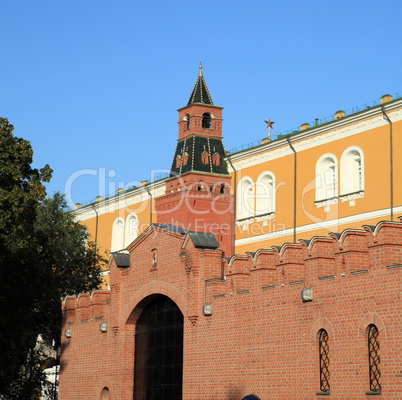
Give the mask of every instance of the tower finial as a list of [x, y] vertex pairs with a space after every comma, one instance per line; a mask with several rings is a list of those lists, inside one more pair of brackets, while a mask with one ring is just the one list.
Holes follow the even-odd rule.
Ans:
[[198, 103], [202, 104], [206, 104], [213, 105], [213, 102], [208, 90], [203, 76], [202, 67], [202, 60], [200, 59], [199, 71], [197, 79], [192, 92], [187, 103], [187, 105]]

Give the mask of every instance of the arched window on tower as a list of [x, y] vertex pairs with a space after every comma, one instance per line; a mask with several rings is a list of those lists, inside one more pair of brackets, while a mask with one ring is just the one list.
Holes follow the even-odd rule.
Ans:
[[188, 130], [190, 129], [190, 118], [189, 114], [185, 114], [184, 119], [185, 122], [186, 120], [186, 126], [185, 124], [186, 130]]
[[122, 250], [124, 246], [124, 222], [123, 218], [119, 217], [113, 223], [112, 231], [111, 252], [115, 251]]
[[189, 156], [187, 152], [185, 152], [184, 151], [182, 160], [182, 165], [187, 165]]
[[336, 198], [338, 195], [338, 172], [337, 161], [336, 157], [332, 154], [325, 154], [318, 159], [316, 166], [316, 201], [320, 201], [332, 199]]
[[361, 149], [355, 146], [347, 148], [342, 155], [341, 160], [341, 172], [340, 189], [341, 195], [356, 193], [364, 190], [364, 176], [363, 157], [363, 153]]
[[202, 128], [209, 129], [211, 129], [211, 114], [209, 113], [205, 113], [203, 114], [202, 123]]
[[256, 215], [260, 215], [275, 212], [275, 177], [272, 172], [266, 171], [257, 179], [256, 186]]
[[250, 177], [245, 177], [241, 179], [238, 185], [237, 198], [236, 208], [237, 210], [237, 218], [241, 219], [250, 217], [254, 215], [254, 196], [255, 198], [254, 189], [254, 184]]

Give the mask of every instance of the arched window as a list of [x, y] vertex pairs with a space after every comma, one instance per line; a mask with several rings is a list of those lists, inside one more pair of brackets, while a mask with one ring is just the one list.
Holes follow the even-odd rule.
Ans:
[[153, 399], [169, 399], [182, 400], [183, 362], [183, 315], [175, 303], [166, 296], [158, 296], [149, 303], [141, 314], [136, 324], [135, 337], [134, 390], [134, 400]]
[[158, 254], [157, 249], [153, 249], [150, 254], [150, 266], [152, 269], [156, 269], [158, 265]]
[[100, 400], [109, 400], [111, 399], [110, 395], [110, 392], [108, 388], [106, 387], [104, 387], [101, 393]]
[[329, 357], [329, 337], [327, 332], [325, 329], [321, 329], [318, 333], [319, 360], [320, 376], [320, 394], [329, 394], [330, 390], [330, 385], [329, 380], [330, 382]]
[[204, 181], [200, 180], [196, 182], [191, 183], [190, 190], [199, 191], [208, 191], [208, 186]]
[[183, 159], [182, 157], [183, 161], [182, 164], [185, 165], [187, 165], [189, 156], [187, 152], [184, 152], [183, 155]]
[[269, 172], [265, 172], [257, 179], [256, 186], [256, 215], [271, 213], [275, 211], [275, 177], [273, 173]]
[[335, 156], [331, 154], [326, 154], [321, 156], [316, 165], [316, 201], [319, 201], [336, 198], [338, 195], [338, 173], [337, 160]]
[[205, 113], [203, 114], [202, 123], [202, 128], [209, 129], [211, 128], [211, 114], [209, 113]]
[[112, 229], [112, 231], [111, 252], [116, 251], [123, 249], [124, 245], [123, 238], [124, 240], [124, 220], [120, 217], [114, 221]]
[[190, 128], [190, 118], [189, 114], [185, 114], [184, 119], [186, 122], [186, 130], [189, 130]]
[[363, 157], [363, 153], [360, 148], [354, 146], [345, 150], [341, 158], [341, 174], [340, 187], [341, 195], [349, 194], [358, 192], [364, 190], [364, 176]]
[[377, 327], [373, 324], [368, 326], [367, 335], [368, 345], [369, 367], [370, 390], [369, 394], [377, 393], [381, 393], [381, 387], [380, 380], [381, 376], [380, 363], [380, 353], [379, 332]]
[[245, 177], [241, 179], [238, 185], [237, 198], [237, 202], [236, 206], [237, 210], [237, 218], [239, 219], [246, 218], [250, 217], [254, 215], [254, 196], [255, 198], [254, 189], [254, 184], [250, 177]]
[[137, 238], [138, 234], [138, 219], [135, 213], [131, 213], [126, 219], [126, 225], [125, 234], [124, 247], [126, 247], [133, 241]]

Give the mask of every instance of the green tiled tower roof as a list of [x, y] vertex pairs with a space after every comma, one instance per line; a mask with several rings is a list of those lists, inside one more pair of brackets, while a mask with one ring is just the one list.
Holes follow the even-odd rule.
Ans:
[[[189, 172], [199, 172], [228, 175], [229, 174], [225, 160], [226, 155], [224, 147], [221, 139], [216, 138], [202, 137], [195, 135], [182, 141], [178, 142], [172, 164], [170, 174], [171, 177], [183, 174]], [[201, 156], [203, 152], [208, 152], [208, 161], [204, 163]], [[212, 157], [217, 153], [219, 162], [214, 163]], [[177, 157], [180, 157], [181, 161], [179, 165], [176, 165], [176, 161]], [[189, 158], [185, 165], [182, 161], [185, 157]]]
[[213, 105], [213, 102], [204, 79], [203, 76], [202, 70], [202, 66], [200, 64], [198, 77], [195, 84], [187, 103], [187, 106], [197, 103]]

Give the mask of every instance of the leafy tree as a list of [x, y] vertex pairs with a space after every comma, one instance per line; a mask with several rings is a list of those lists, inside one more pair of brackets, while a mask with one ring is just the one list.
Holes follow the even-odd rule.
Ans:
[[24, 361], [28, 347], [27, 334], [35, 329], [35, 319], [32, 311], [36, 295], [35, 285], [38, 275], [34, 263], [36, 252], [34, 229], [37, 209], [46, 194], [43, 182], [48, 182], [52, 171], [47, 164], [41, 171], [31, 167], [33, 152], [29, 142], [13, 135], [13, 126], [9, 124], [7, 119], [0, 118], [0, 281], [2, 285], [0, 293], [0, 350], [2, 355], [0, 359], [0, 389], [6, 385], [16, 374], [19, 367]]
[[0, 399], [2, 394], [8, 399], [36, 399], [33, 388], [40, 380], [41, 356], [37, 349], [30, 348], [28, 338], [40, 334], [46, 343], [59, 341], [61, 317], [61, 296], [70, 293], [84, 292], [97, 288], [100, 283], [100, 265], [104, 261], [97, 251], [95, 243], [89, 241], [87, 230], [75, 221], [63, 196], [57, 192], [52, 198], [47, 198], [44, 183], [50, 180], [52, 171], [48, 165], [39, 170], [31, 167], [33, 152], [29, 141], [13, 136], [13, 126], [9, 124], [7, 119], [0, 118], [0, 321]]
[[[101, 283], [100, 271], [102, 265], [105, 261], [99, 254], [93, 241], [89, 241], [88, 233], [85, 227], [74, 220], [74, 216], [70, 212], [64, 196], [56, 192], [53, 197], [43, 199], [37, 212], [37, 217], [35, 225], [35, 234], [38, 244], [38, 251], [40, 263], [40, 270], [44, 275], [41, 284], [41, 301], [38, 307], [42, 336], [49, 335], [53, 340], [60, 330], [61, 312], [60, 298], [68, 294], [87, 292], [99, 287]], [[49, 303], [50, 298], [54, 299]]]

